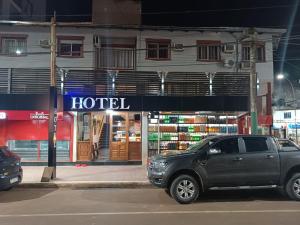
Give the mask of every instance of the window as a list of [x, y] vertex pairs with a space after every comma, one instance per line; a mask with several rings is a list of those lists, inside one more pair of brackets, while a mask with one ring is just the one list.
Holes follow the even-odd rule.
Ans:
[[4, 36], [6, 37], [1, 37], [1, 54], [12, 56], [19, 56], [26, 55], [27, 51], [27, 40], [26, 36], [14, 37]]
[[280, 146], [280, 151], [298, 151], [300, 150], [298, 146], [296, 144], [289, 140], [279, 140], [278, 142]]
[[58, 56], [65, 57], [83, 57], [83, 41], [84, 37], [58, 37]]
[[197, 59], [201, 61], [220, 61], [221, 57], [220, 55], [221, 49], [221, 43], [218, 41], [198, 41], [197, 44]]
[[147, 59], [162, 60], [169, 60], [170, 58], [170, 52], [171, 44], [171, 40], [167, 40], [163, 39], [164, 40], [159, 40], [147, 39], [146, 41], [147, 55]]
[[269, 151], [269, 149], [267, 143], [267, 138], [263, 137], [246, 137], [244, 138], [243, 138], [245, 143], [246, 151], [247, 152], [262, 152]]
[[284, 112], [284, 119], [291, 119], [291, 112]]
[[222, 154], [235, 154], [239, 153], [238, 140], [237, 138], [231, 138], [229, 139], [223, 140], [219, 142], [214, 146], [211, 148], [220, 149]]
[[[259, 62], [265, 62], [265, 45], [263, 44], [257, 44], [256, 51], [256, 61]], [[250, 44], [248, 43], [244, 43], [242, 47], [242, 61], [250, 61]]]

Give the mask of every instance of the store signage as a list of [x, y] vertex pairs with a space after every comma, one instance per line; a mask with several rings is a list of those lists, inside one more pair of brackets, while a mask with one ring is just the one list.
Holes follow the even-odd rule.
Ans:
[[35, 120], [48, 120], [49, 118], [49, 114], [45, 114], [44, 112], [36, 112], [31, 114], [30, 115], [30, 119]]
[[106, 98], [100, 97], [102, 98], [86, 97], [72, 97], [72, 103], [71, 110], [76, 110], [81, 109], [79, 110], [85, 109], [92, 110], [90, 109], [101, 110], [107, 109], [114, 110], [129, 110], [131, 106], [126, 104], [126, 98], [116, 98], [118, 97], [110, 98]]
[[3, 120], [7, 118], [7, 116], [5, 112], [0, 112], [0, 120]]
[[295, 123], [291, 124], [288, 124], [288, 128], [291, 129], [300, 129], [300, 124], [298, 123], [295, 124]]
[[99, 95], [77, 96], [65, 95], [63, 101], [63, 111], [79, 111], [83, 112], [94, 111], [103, 111], [107, 110], [122, 111], [189, 111], [238, 111], [242, 112], [248, 111], [248, 96], [193, 96], [189, 97], [175, 96], [115, 96]]

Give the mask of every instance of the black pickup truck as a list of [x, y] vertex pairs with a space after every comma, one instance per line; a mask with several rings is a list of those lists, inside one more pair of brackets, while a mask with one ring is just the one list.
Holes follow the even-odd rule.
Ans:
[[276, 188], [285, 193], [291, 198], [295, 200], [300, 200], [300, 148], [292, 143], [288, 148], [281, 145], [277, 139], [270, 136], [256, 136], [236, 135], [234, 136], [221, 136], [209, 137], [192, 146], [186, 151], [169, 151], [151, 158], [148, 164], [148, 177], [151, 183], [156, 186], [165, 189], [178, 202], [184, 204], [190, 203], [197, 199], [200, 193], [209, 190], [256, 189]]

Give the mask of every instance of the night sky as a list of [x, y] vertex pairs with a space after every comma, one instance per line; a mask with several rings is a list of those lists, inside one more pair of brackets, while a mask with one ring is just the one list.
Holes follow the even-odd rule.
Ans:
[[[142, 1], [142, 21], [143, 25], [158, 25], [181, 26], [209, 26], [213, 27], [218, 26], [264, 27], [281, 28], [287, 28], [296, 2], [300, 0], [211, 0], [207, 1], [193, 0], [176, 1], [172, 0], [149, 0], [147, 1]], [[55, 10], [58, 16], [58, 20], [63, 21], [80, 21], [78, 20], [90, 21], [91, 17], [91, 0], [48, 0], [48, 14], [51, 14]], [[299, 39], [292, 40], [287, 50], [287, 59], [290, 59], [284, 65], [284, 72], [288, 73], [291, 79], [300, 79], [300, 59], [300, 43], [300, 9], [296, 15], [293, 25], [291, 36], [299, 35]], [[277, 59], [281, 59], [282, 49], [283, 44], [282, 42], [277, 53]], [[279, 72], [279, 63], [275, 63], [275, 70]]]

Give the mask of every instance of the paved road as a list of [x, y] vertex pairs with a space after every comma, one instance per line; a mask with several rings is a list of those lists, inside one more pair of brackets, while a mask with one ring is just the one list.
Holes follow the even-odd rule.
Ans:
[[300, 225], [300, 202], [294, 202], [284, 198], [273, 191], [253, 192], [212, 192], [201, 197], [196, 203], [189, 205], [179, 205], [172, 199], [167, 196], [163, 190], [155, 189], [89, 189], [81, 190], [59, 189], [15, 189], [8, 192], [0, 192], [0, 225], [47, 225], [53, 224], [62, 225], [93, 225], [97, 224], [106, 225], [147, 225], [160, 224], [184, 225], [201, 224], [210, 225], [214, 224], [221, 225], [289, 225]]

